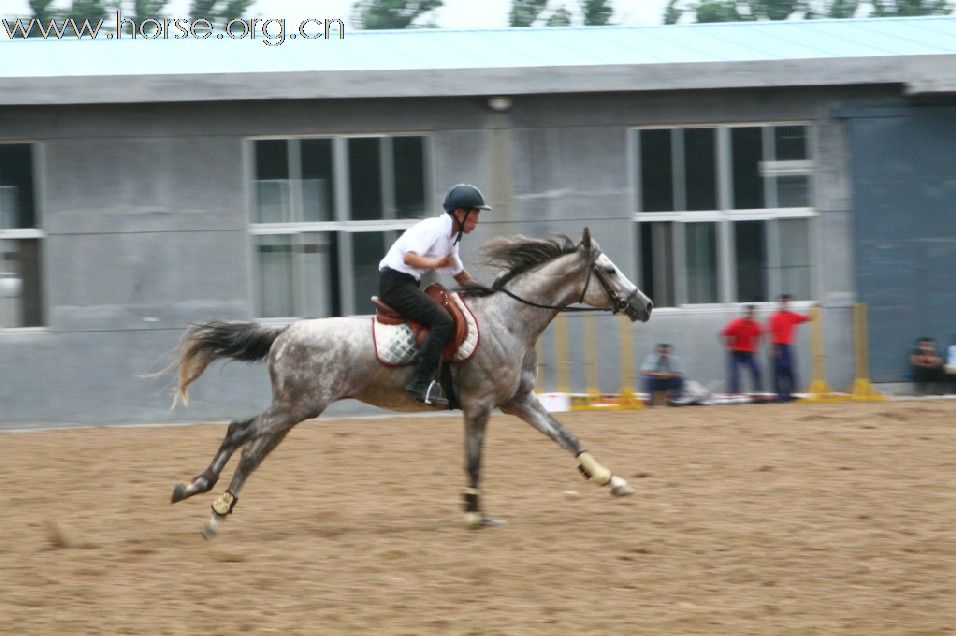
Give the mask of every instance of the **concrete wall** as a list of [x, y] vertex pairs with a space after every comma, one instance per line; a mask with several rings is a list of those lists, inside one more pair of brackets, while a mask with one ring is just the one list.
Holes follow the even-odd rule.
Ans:
[[[6, 108], [0, 111], [0, 140], [36, 142], [38, 150], [36, 182], [43, 229], [47, 327], [39, 331], [0, 331], [0, 424], [7, 426], [47, 422], [167, 422], [230, 418], [255, 414], [269, 402], [265, 365], [230, 364], [213, 368], [193, 387], [191, 407], [169, 412], [168, 378], [142, 377], [161, 368], [188, 322], [208, 318], [253, 319], [250, 261], [247, 137], [421, 131], [433, 137], [433, 200], [439, 200], [448, 184], [467, 180], [484, 186], [495, 208], [464, 247], [465, 262], [473, 262], [475, 247], [495, 234], [564, 232], [576, 238], [587, 224], [608, 255], [633, 279], [636, 263], [625, 133], [630, 126], [799, 120], [816, 122], [816, 154], [822, 168], [816, 187], [820, 216], [815, 225], [815, 295], [827, 308], [826, 328], [831, 384], [841, 389], [852, 380], [852, 342], [845, 308], [853, 298], [850, 222], [849, 162], [843, 122], [829, 117], [837, 103], [883, 96], [889, 89], [860, 89], [582, 95], [516, 97], [509, 113], [493, 113], [481, 97], [439, 100], [323, 101]], [[705, 310], [659, 310], [648, 325], [634, 327], [634, 356], [638, 365], [657, 340], [674, 343], [693, 377], [706, 384], [723, 381], [723, 358], [714, 334], [739, 310], [733, 306], [714, 306]], [[601, 339], [600, 388], [613, 391], [620, 380], [614, 339]], [[800, 337], [801, 375], [808, 379], [807, 332]], [[580, 328], [570, 332], [575, 362], [583, 362]], [[363, 407], [345, 405], [335, 412], [365, 412]], [[576, 373], [576, 388], [584, 389], [582, 366]], [[601, 329], [616, 334], [616, 323]]]
[[856, 275], [860, 299], [869, 305], [870, 361], [874, 380], [898, 383], [909, 371], [908, 357], [918, 337], [928, 336], [936, 339], [943, 356], [948, 345], [956, 344], [956, 286], [951, 278], [956, 265], [956, 135], [956, 106], [893, 106], [850, 109], [845, 113], [850, 122], [855, 196]]

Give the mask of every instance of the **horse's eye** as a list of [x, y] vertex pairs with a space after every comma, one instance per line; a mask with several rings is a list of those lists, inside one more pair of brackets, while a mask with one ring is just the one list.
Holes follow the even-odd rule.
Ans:
[[604, 268], [606, 273], [611, 274], [616, 274], [616, 268], [612, 266], [609, 266]]

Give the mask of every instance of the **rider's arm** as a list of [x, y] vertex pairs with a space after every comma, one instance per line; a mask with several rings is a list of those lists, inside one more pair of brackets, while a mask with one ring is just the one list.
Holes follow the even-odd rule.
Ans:
[[432, 258], [424, 257], [412, 251], [406, 251], [403, 256], [403, 260], [405, 264], [416, 269], [425, 270], [436, 269], [446, 267], [449, 263], [450, 255], [440, 258]]
[[453, 277], [460, 286], [464, 286], [470, 284], [477, 284], [477, 281], [465, 270], [463, 270], [459, 273], [454, 275]]

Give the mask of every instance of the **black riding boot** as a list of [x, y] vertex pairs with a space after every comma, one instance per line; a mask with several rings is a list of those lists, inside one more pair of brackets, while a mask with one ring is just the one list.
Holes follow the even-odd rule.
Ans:
[[410, 383], [405, 387], [406, 391], [413, 395], [416, 399], [427, 405], [442, 406], [448, 406], [448, 401], [446, 397], [439, 381], [435, 380], [431, 373], [426, 373], [417, 372]]

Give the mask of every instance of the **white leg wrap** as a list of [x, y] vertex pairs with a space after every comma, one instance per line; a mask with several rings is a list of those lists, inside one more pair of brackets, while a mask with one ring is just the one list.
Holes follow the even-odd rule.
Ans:
[[589, 452], [584, 451], [577, 456], [581, 470], [590, 481], [600, 486], [605, 486], [611, 481], [612, 475], [609, 469], [600, 464]]

